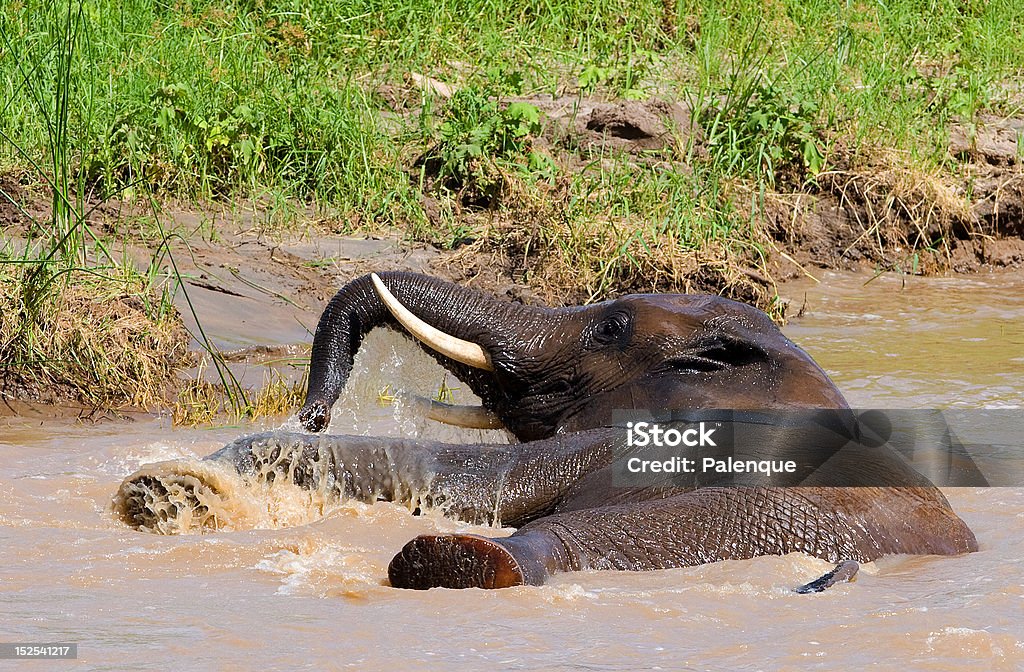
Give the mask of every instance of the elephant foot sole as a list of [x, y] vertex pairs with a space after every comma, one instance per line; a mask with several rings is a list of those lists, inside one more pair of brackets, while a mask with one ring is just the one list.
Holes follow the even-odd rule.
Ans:
[[213, 498], [214, 491], [196, 479], [163, 479], [151, 476], [142, 476], [123, 487], [122, 518], [135, 529], [166, 534], [175, 534], [193, 527], [217, 529], [218, 520], [205, 502]]
[[391, 562], [387, 573], [392, 587], [424, 590], [435, 587], [495, 589], [523, 585], [526, 580], [518, 562], [509, 550], [495, 540], [472, 534], [457, 534], [453, 535], [422, 535], [407, 543]]
[[112, 503], [114, 512], [124, 523], [137, 530], [168, 535], [209, 532], [234, 527], [254, 519], [254, 510], [250, 501], [238, 494], [242, 489], [242, 479], [233, 471], [219, 465], [184, 459], [147, 465], [123, 481]]

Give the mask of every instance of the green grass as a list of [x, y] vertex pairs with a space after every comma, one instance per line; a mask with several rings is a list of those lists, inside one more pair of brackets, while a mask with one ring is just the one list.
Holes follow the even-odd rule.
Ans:
[[[265, 203], [306, 202], [370, 231], [392, 227], [445, 247], [487, 232], [489, 227], [461, 216], [469, 209], [543, 212], [554, 219], [533, 238], [555, 250], [571, 250], [585, 267], [606, 267], [610, 260], [590, 258], [608, 252], [624, 266], [642, 267], [635, 252], [667, 242], [679, 251], [702, 250], [712, 242], [745, 249], [758, 244], [750, 235], [749, 191], [801, 189], [840, 158], [845, 164], [870, 163], [880, 147], [931, 170], [949, 163], [946, 144], [950, 122], [972, 120], [981, 111], [1019, 113], [1021, 104], [1000, 87], [1024, 71], [1024, 52], [1016, 41], [1024, 31], [1024, 4], [1011, 0], [890, 0], [884, 3], [811, 0], [632, 1], [495, 3], [486, 0], [289, 2], [282, 0], [149, 2], [97, 0], [48, 2], [3, 1], [0, 49], [0, 167], [33, 169], [56, 188], [85, 203], [108, 197], [255, 200]], [[691, 167], [678, 175], [612, 154], [583, 156], [583, 171], [536, 147], [537, 125], [491, 102], [496, 97], [540, 94], [622, 99], [654, 97], [688, 102], [705, 134], [706, 153], [682, 146], [650, 158]], [[410, 72], [462, 87], [462, 109], [409, 84]], [[423, 156], [441, 157], [440, 180], [425, 179]], [[427, 219], [422, 191], [441, 201], [441, 219]], [[55, 221], [74, 219], [64, 198], [54, 196]], [[592, 222], [611, 222], [625, 234], [594, 233]], [[594, 295], [611, 288], [611, 281], [589, 285]], [[536, 206], [557, 195], [557, 205]]]
[[[81, 168], [89, 139], [75, 138], [74, 129], [88, 128], [93, 110], [92, 82], [79, 80], [76, 68], [88, 39], [89, 24], [82, 5], [50, 6], [46, 48], [29, 56], [19, 55], [10, 74], [18, 82], [5, 106], [10, 110], [19, 99], [36, 124], [43, 152], [5, 128], [0, 133], [24, 168], [23, 176], [32, 176], [50, 196], [48, 216], [36, 215], [41, 203], [14, 177], [7, 175], [0, 192], [5, 210], [14, 210], [27, 225], [13, 228], [0, 243], [0, 391], [6, 395], [50, 402], [76, 401], [95, 408], [149, 407], [159, 403], [175, 382], [177, 370], [188, 363], [188, 336], [171, 301], [170, 279], [158, 272], [163, 256], [169, 253], [165, 238], [156, 246], [148, 268], [139, 270], [122, 243], [120, 250], [95, 232], [88, 220], [103, 202], [86, 196], [91, 187], [88, 173]], [[15, 44], [6, 30], [2, 34], [4, 48], [14, 51]]]
[[[62, 60], [53, 36], [67, 16], [66, 3], [5, 2], [0, 25], [5, 36], [0, 74], [7, 92], [0, 130], [39, 163], [62, 162], [25, 86], [25, 78], [59, 82], [50, 70], [69, 69], [69, 145], [83, 150], [80, 166], [90, 187], [108, 195], [140, 178], [150, 187], [176, 195], [207, 198], [276, 192], [360, 213], [362, 220], [401, 224], [417, 218], [417, 195], [406, 174], [411, 156], [438, 139], [421, 123], [395, 134], [382, 122], [380, 84], [401, 84], [406, 73], [415, 72], [500, 93], [570, 92], [579, 87], [606, 96], [659, 96], [710, 101], [750, 82], [775, 96], [768, 112], [800, 105], [823, 141], [837, 135], [853, 147], [895, 146], [925, 160], [942, 161], [945, 124], [1000, 105], [994, 85], [1020, 72], [1024, 59], [1014, 37], [1024, 32], [1024, 8], [1015, 1], [907, 0], [887, 2], [678, 2], [671, 25], [666, 25], [664, 2], [526, 2], [510, 10], [505, 2], [295, 2], [162, 3], [100, 0], [83, 5], [77, 58]], [[37, 95], [59, 99], [61, 91], [42, 87]], [[747, 169], [726, 161], [721, 170], [743, 174]], [[6, 162], [25, 161], [7, 145]]]

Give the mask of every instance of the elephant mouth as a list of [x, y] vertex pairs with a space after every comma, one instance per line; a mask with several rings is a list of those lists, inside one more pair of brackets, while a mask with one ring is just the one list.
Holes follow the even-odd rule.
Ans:
[[684, 375], [696, 375], [716, 372], [724, 369], [731, 365], [712, 357], [696, 355], [693, 355], [681, 358], [666, 361], [664, 365], [665, 370], [674, 373]]
[[664, 369], [680, 375], [695, 375], [711, 373], [728, 369], [733, 369], [764, 361], [769, 356], [763, 349], [751, 343], [720, 334], [699, 345], [684, 355], [666, 360]]

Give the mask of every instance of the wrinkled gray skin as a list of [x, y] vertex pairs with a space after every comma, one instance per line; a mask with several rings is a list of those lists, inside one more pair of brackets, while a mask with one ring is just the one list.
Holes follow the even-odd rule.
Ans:
[[[623, 489], [612, 487], [609, 466], [623, 433], [609, 428], [612, 410], [633, 408], [742, 409], [846, 408], [842, 395], [810, 357], [782, 335], [766, 315], [751, 307], [714, 296], [637, 295], [590, 306], [555, 309], [528, 307], [491, 298], [450, 283], [410, 273], [381, 273], [382, 281], [409, 310], [436, 328], [482, 346], [492, 361], [494, 372], [471, 368], [428, 350], [444, 367], [466, 382], [521, 443], [509, 445], [455, 445], [409, 439], [271, 433], [240, 439], [209, 458], [232, 461], [241, 472], [253, 471], [256, 462], [273, 459], [296, 466], [295, 480], [311, 487], [331, 487], [344, 496], [405, 502], [414, 507], [440, 507], [449, 517], [520, 527], [510, 538], [490, 539], [468, 535], [423, 536], [412, 541], [393, 559], [389, 572], [392, 585], [417, 588], [539, 584], [553, 572], [586, 569], [648, 570], [799, 551], [832, 561], [869, 561], [890, 553], [955, 554], [977, 550], [974, 536], [935, 488], [733, 487]], [[308, 393], [300, 418], [307, 430], [321, 432], [351, 370], [354, 356], [367, 332], [380, 325], [400, 330], [366, 276], [342, 288], [323, 312], [314, 340]]]

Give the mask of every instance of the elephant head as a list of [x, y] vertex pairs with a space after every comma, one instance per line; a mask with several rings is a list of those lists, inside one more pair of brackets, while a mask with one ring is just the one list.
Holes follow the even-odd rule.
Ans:
[[762, 311], [721, 297], [701, 295], [633, 295], [588, 306], [551, 309], [504, 302], [456, 285], [413, 273], [395, 272], [357, 278], [337, 293], [324, 312], [315, 334], [307, 399], [299, 417], [307, 429], [321, 432], [349, 374], [354, 356], [365, 334], [375, 327], [404, 325], [444, 367], [466, 382], [495, 416], [520, 440], [527, 441], [607, 425], [613, 410], [651, 408], [718, 408], [741, 409], [834, 408], [847, 406], [843, 397], [816, 363], [782, 333]]

